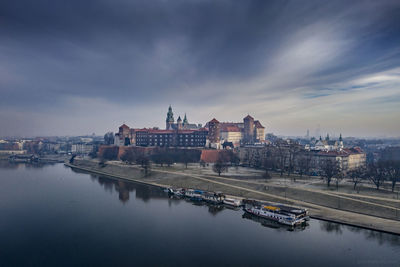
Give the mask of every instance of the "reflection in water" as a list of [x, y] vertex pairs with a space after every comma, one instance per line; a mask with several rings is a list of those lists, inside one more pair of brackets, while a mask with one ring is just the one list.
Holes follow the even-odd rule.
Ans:
[[381, 245], [388, 242], [392, 245], [400, 246], [400, 236], [398, 235], [392, 235], [381, 232], [371, 230], [361, 229], [363, 228], [349, 226], [341, 225], [342, 227], [346, 227], [349, 231], [353, 232], [358, 233], [362, 232], [367, 239], [373, 240], [377, 240]]
[[[122, 203], [126, 203], [130, 198], [130, 193], [135, 191], [135, 197], [147, 203], [151, 198], [168, 199], [170, 205], [175, 201], [179, 201], [180, 198], [169, 197], [167, 193], [160, 189], [159, 187], [151, 186], [123, 180], [90, 174], [91, 180], [96, 181], [108, 192], [112, 192], [114, 189], [119, 195], [119, 199]], [[206, 205], [208, 206], [208, 210], [213, 216], [220, 212], [225, 208], [224, 205], [217, 205], [207, 204], [203, 202], [191, 202], [195, 205], [201, 206]], [[87, 173], [87, 172], [75, 169], [73, 169], [74, 172], [81, 173]]]
[[[105, 191], [112, 192], [114, 189], [119, 195], [119, 199], [122, 203], [126, 203], [130, 198], [130, 192], [135, 191], [135, 198], [147, 202], [152, 198], [169, 199], [169, 206], [175, 201], [179, 201], [181, 199], [170, 196], [165, 192], [158, 187], [127, 181], [112, 178], [90, 174], [91, 180], [96, 181], [101, 185], [102, 185]], [[208, 204], [201, 202], [191, 202], [195, 205], [204, 206], [202, 205], [207, 205], [209, 213], [215, 216], [218, 213], [222, 211], [225, 207], [224, 205], [218, 205]], [[81, 173], [86, 173], [88, 172], [73, 169], [74, 172]]]
[[341, 235], [342, 233], [342, 228], [341, 230], [342, 225], [335, 223], [327, 221], [320, 221], [320, 226], [321, 230], [328, 232], [334, 233], [338, 235]]
[[0, 168], [3, 169], [24, 169], [22, 168], [29, 169], [38, 169], [42, 168], [46, 166], [50, 166], [58, 163], [51, 163], [35, 162], [27, 163], [15, 162], [11, 162], [6, 159], [2, 159], [1, 161], [0, 159]]
[[[119, 193], [119, 199], [122, 203], [126, 203], [130, 198], [130, 193], [135, 191], [135, 198], [141, 200], [145, 202], [149, 201], [151, 198], [160, 198], [167, 199], [168, 195], [159, 188], [154, 186], [145, 185], [123, 180], [114, 178], [111, 178], [103, 176], [99, 176], [94, 174], [90, 174], [91, 180], [95, 181], [103, 187], [105, 191], [110, 192], [114, 190]], [[81, 173], [87, 173], [87, 172], [75, 169], [73, 169], [74, 172]]]
[[210, 204], [208, 207], [208, 211], [214, 216], [218, 213], [222, 211], [224, 208], [224, 206], [222, 205], [216, 205]]
[[260, 223], [262, 226], [275, 229], [282, 231], [302, 231], [306, 229], [309, 226], [307, 222], [301, 225], [294, 227], [293, 227], [286, 225], [281, 224], [275, 221], [253, 215], [245, 212], [242, 216], [243, 219], [247, 219]]
[[337, 235], [341, 235], [345, 229], [355, 233], [362, 233], [368, 239], [372, 240], [376, 240], [380, 243], [378, 244], [383, 244], [388, 242], [392, 245], [400, 246], [400, 237], [399, 235], [395, 235], [387, 234], [383, 232], [374, 231], [372, 230], [368, 230], [363, 228], [345, 225], [332, 222], [324, 221], [319, 221], [320, 227], [320, 229], [326, 232], [333, 233]]
[[18, 168], [23, 166], [23, 164], [17, 163], [12, 163], [7, 160], [0, 160], [0, 168], [5, 169], [18, 169]]

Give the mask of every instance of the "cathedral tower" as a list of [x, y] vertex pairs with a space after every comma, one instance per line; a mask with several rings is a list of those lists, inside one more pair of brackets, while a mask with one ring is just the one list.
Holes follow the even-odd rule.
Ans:
[[168, 111], [166, 121], [166, 129], [168, 130], [172, 129], [172, 125], [174, 124], [174, 119], [171, 105], [170, 104]]

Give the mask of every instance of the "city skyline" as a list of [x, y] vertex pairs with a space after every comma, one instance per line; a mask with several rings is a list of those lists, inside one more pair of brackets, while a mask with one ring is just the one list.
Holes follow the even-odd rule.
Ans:
[[241, 2], [185, 1], [137, 1], [133, 3], [122, 1], [95, 1], [59, 3], [43, 1], [8, 2], [0, 4], [0, 41], [0, 136], [33, 136], [103, 134], [125, 123], [132, 127], [163, 127], [168, 106], [172, 105], [175, 116], [187, 114], [190, 123], [206, 123], [215, 117], [220, 121], [238, 121], [248, 114], [258, 118], [266, 128], [265, 132], [280, 135], [304, 136], [308, 128], [313, 136], [318, 128], [323, 136], [327, 133], [346, 136], [381, 137], [400, 137], [400, 124], [396, 123], [400, 114], [400, 3], [396, 1], [339, 1], [324, 3], [317, 1], [298, 2], [264, 1]]

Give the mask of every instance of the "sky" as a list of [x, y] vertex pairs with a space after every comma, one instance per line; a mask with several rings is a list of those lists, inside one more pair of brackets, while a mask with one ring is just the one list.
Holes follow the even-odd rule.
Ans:
[[371, 137], [376, 136], [400, 136], [400, 1], [322, 1], [243, 1], [187, 0], [177, 1], [155, 0], [151, 1], [113, 0], [60, 1], [50, 0], [2, 0], [0, 4], [0, 136], [33, 136], [103, 134], [108, 131], [115, 131], [123, 123], [135, 128], [150, 127], [164, 127], [168, 106], [172, 105], [175, 118], [186, 113], [190, 123], [205, 123], [215, 117], [220, 121], [240, 121], [248, 114], [261, 121], [267, 132], [279, 135], [305, 135], [308, 128], [311, 135], [334, 135]]

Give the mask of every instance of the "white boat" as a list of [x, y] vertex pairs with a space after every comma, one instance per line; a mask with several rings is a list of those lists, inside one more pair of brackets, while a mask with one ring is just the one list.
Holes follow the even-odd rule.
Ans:
[[240, 207], [242, 205], [242, 201], [240, 199], [230, 198], [225, 198], [223, 201], [224, 204], [227, 205], [235, 207]]
[[167, 188], [167, 189], [163, 191], [168, 192], [168, 194], [178, 196], [176, 197], [180, 197], [184, 196], [184, 192], [182, 188], [175, 189], [171, 188]]
[[305, 222], [307, 217], [307, 209], [296, 209], [286, 206], [282, 206], [282, 208], [278, 205], [267, 204], [259, 202], [253, 201], [249, 203], [246, 203], [244, 207], [244, 211], [254, 215], [276, 221], [282, 224], [293, 226], [301, 224]]
[[204, 192], [202, 195], [202, 199], [206, 202], [214, 204], [219, 204], [223, 203], [223, 201], [224, 195], [222, 193], [218, 192], [217, 193], [211, 192]]

